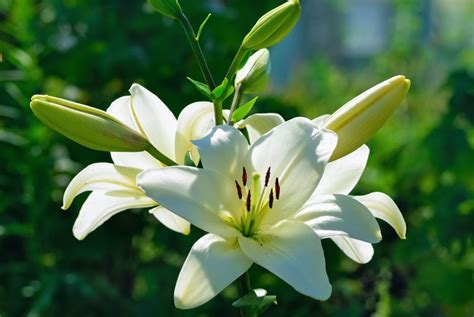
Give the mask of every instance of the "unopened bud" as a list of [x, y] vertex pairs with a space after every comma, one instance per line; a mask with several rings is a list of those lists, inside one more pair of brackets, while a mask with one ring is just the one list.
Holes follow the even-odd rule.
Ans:
[[340, 108], [328, 118], [323, 127], [336, 132], [338, 136], [338, 143], [336, 148], [330, 160], [334, 160], [352, 152], [368, 141], [382, 126], [400, 104], [405, 97], [410, 87], [410, 81], [403, 76], [399, 75], [391, 78], [369, 89], [347, 103]]
[[171, 18], [175, 19], [182, 11], [182, 10], [178, 2], [178, 0], [148, 0], [148, 1], [153, 7], [156, 10], [160, 13]]
[[285, 3], [270, 11], [261, 17], [256, 23], [249, 33], [245, 37], [242, 43], [242, 47], [247, 49], [254, 50], [272, 46], [282, 40], [292, 29], [298, 20], [301, 12], [301, 7], [298, 0], [290, 0]]
[[32, 99], [30, 106], [34, 114], [45, 124], [54, 130], [72, 140], [84, 146], [95, 150], [104, 151], [127, 152], [134, 152], [147, 150], [151, 146], [145, 138], [118, 120], [107, 113], [101, 110], [67, 100], [55, 97], [43, 95], [34, 95]]
[[251, 93], [255, 93], [263, 89], [266, 85], [268, 81], [271, 67], [270, 58], [270, 52], [266, 49], [260, 49], [252, 55], [249, 58], [247, 62], [242, 69], [241, 69], [236, 73], [235, 86], [240, 85], [245, 92]]

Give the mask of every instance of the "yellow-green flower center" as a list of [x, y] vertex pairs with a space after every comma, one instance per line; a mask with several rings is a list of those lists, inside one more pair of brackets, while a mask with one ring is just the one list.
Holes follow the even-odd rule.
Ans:
[[268, 167], [262, 187], [260, 179], [261, 175], [256, 172], [253, 173], [251, 179], [249, 180], [245, 167], [243, 166], [241, 183], [235, 179], [236, 192], [238, 197], [241, 202], [241, 211], [239, 219], [235, 219], [234, 223], [238, 230], [245, 236], [249, 237], [258, 233], [258, 229], [262, 221], [269, 210], [273, 208], [274, 202], [280, 198], [280, 186], [278, 177], [275, 178], [274, 186], [269, 187], [269, 183], [271, 175], [271, 167]]

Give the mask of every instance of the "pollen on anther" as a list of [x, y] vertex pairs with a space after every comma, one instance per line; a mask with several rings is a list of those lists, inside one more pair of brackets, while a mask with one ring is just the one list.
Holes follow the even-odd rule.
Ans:
[[247, 211], [250, 211], [251, 207], [251, 194], [249, 189], [248, 194], [246, 200], [246, 207]]
[[243, 167], [242, 178], [243, 186], [246, 186], [247, 182], [247, 172], [245, 168], [246, 167]]
[[275, 181], [275, 195], [277, 200], [279, 199], [280, 195], [280, 188], [278, 176]]
[[273, 193], [273, 189], [271, 189], [269, 196], [269, 207], [272, 208], [273, 206], [273, 202], [274, 198]]
[[242, 199], [242, 191], [241, 187], [237, 181], [235, 181], [236, 188], [239, 199]]
[[265, 178], [265, 185], [263, 186], [267, 187], [269, 182], [271, 171], [271, 167], [268, 167]]

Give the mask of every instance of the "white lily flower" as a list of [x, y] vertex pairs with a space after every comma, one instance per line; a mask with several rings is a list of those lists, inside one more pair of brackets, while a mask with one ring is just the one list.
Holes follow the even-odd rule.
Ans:
[[[165, 166], [147, 152], [111, 152], [113, 163], [95, 163], [88, 166], [76, 175], [65, 190], [62, 209], [68, 209], [75, 197], [81, 193], [88, 191], [93, 191], [83, 204], [73, 227], [73, 233], [76, 238], [81, 240], [112, 216], [124, 210], [135, 208], [151, 208], [150, 212], [163, 224], [170, 229], [187, 235], [190, 230], [189, 222], [160, 206], [154, 201], [146, 196], [136, 185], [136, 177], [142, 170], [160, 168]], [[183, 164], [186, 153], [189, 152], [196, 163], [200, 160], [195, 148], [189, 141], [204, 136], [214, 126], [213, 105], [209, 102], [196, 102], [185, 107], [177, 119], [167, 107], [157, 96], [138, 84], [133, 84], [130, 89], [130, 96], [120, 97], [111, 104], [107, 112], [146, 138], [158, 150], [179, 164]]]
[[326, 273], [324, 256], [320, 239], [328, 237], [344, 236], [372, 243], [380, 241], [380, 230], [375, 219], [364, 205], [351, 197], [334, 195], [324, 196], [318, 203], [326, 205], [323, 211], [316, 212], [307, 206], [324, 172], [325, 166], [336, 146], [337, 138], [335, 133], [315, 127], [309, 119], [296, 118], [276, 127], [249, 146], [244, 136], [235, 128], [228, 126], [214, 127], [207, 136], [193, 143], [198, 147], [204, 169], [176, 166], [146, 171], [138, 175], [137, 182], [147, 195], [165, 207], [209, 233], [197, 241], [192, 248], [180, 272], [175, 290], [175, 306], [185, 310], [201, 305], [211, 299], [256, 263], [277, 275], [301, 293], [316, 299], [326, 300], [330, 295], [331, 287]]
[[[363, 144], [360, 148], [334, 161], [329, 162], [324, 171], [322, 178], [307, 205], [314, 204], [313, 209], [317, 211], [324, 210], [324, 200], [319, 196], [332, 195], [349, 195], [355, 187], [360, 179], [366, 166], [369, 155], [369, 148]], [[395, 203], [387, 194], [379, 192], [374, 192], [369, 194], [361, 196], [350, 196], [356, 199], [369, 209], [375, 217], [383, 220], [393, 227], [396, 232], [401, 239], [405, 239], [406, 235], [406, 224], [401, 212]], [[334, 243], [350, 258], [358, 263], [367, 263], [372, 259], [374, 252], [372, 245], [367, 242], [342, 236], [331, 238]], [[257, 114], [252, 117], [250, 117], [240, 123], [242, 127], [248, 122], [252, 124], [248, 129], [251, 143], [268, 131], [274, 127], [284, 122], [283, 118], [279, 118], [273, 114]], [[326, 114], [312, 120], [315, 125], [319, 128], [325, 127], [324, 126], [330, 115]], [[321, 203], [321, 206], [316, 206], [316, 203]]]

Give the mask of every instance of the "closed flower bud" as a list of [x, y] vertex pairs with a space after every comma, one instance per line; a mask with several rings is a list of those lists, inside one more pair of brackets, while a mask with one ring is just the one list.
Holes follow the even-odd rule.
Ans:
[[251, 55], [247, 62], [242, 69], [239, 70], [236, 74], [235, 84], [236, 86], [240, 85], [243, 91], [250, 93], [254, 93], [262, 90], [265, 86], [267, 84], [271, 67], [270, 58], [270, 52], [266, 49], [261, 49]]
[[160, 13], [171, 18], [175, 19], [182, 11], [180, 6], [178, 2], [178, 0], [148, 0], [148, 1], [154, 8], [156, 10]]
[[301, 7], [298, 0], [290, 0], [285, 3], [270, 11], [260, 18], [248, 34], [247, 34], [242, 43], [242, 47], [246, 49], [255, 50], [271, 46], [282, 40], [292, 29], [298, 20], [301, 12]]
[[336, 148], [330, 160], [334, 160], [354, 151], [369, 140], [382, 126], [400, 104], [405, 97], [410, 87], [410, 81], [403, 76], [399, 75], [391, 78], [369, 89], [345, 104], [329, 117], [323, 126], [337, 133], [338, 137], [338, 143]]
[[72, 140], [84, 146], [95, 150], [104, 151], [131, 152], [142, 151], [146, 150], [151, 146], [145, 138], [127, 126], [104, 111], [91, 107], [63, 99], [44, 95], [34, 95], [32, 99], [30, 106], [34, 114], [45, 124], [54, 130]]

